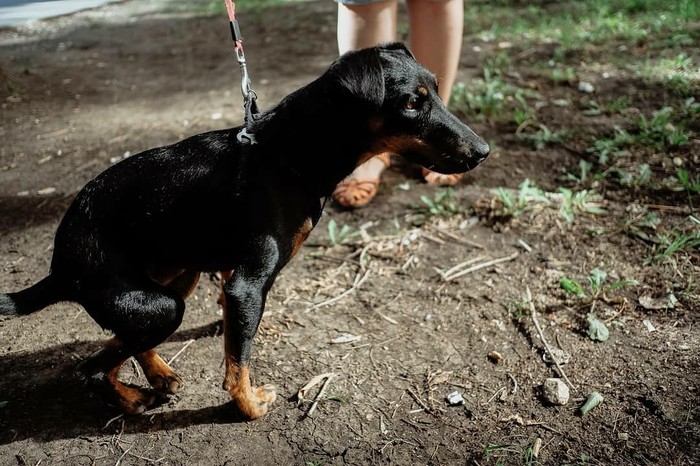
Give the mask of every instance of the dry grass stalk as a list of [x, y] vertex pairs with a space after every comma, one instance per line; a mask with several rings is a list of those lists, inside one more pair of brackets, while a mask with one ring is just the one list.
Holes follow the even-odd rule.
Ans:
[[572, 390], [575, 390], [576, 388], [569, 379], [564, 371], [557, 358], [554, 354], [546, 339], [536, 316], [536, 312], [529, 287], [526, 288], [527, 295], [527, 299], [530, 309], [533, 322], [537, 330], [541, 340], [552, 361], [554, 362], [558, 372], [562, 378]]

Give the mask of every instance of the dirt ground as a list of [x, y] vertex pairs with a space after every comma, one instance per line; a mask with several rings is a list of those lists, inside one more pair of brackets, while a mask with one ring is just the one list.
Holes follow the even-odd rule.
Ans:
[[[417, 223], [421, 195], [431, 198], [439, 191], [420, 182], [413, 167], [400, 165], [391, 169], [376, 201], [365, 209], [347, 213], [331, 205], [309, 242], [275, 282], [255, 345], [253, 368], [256, 382], [277, 384], [279, 397], [268, 416], [252, 423], [236, 420], [221, 388], [223, 347], [215, 278], [206, 276], [189, 302], [183, 325], [159, 350], [184, 379], [184, 387], [169, 403], [138, 417], [123, 417], [87, 393], [72, 373], [76, 365], [109, 337], [76, 304], [62, 303], [30, 316], [0, 322], [0, 465], [167, 465], [506, 464], [681, 465], [700, 464], [700, 309], [698, 298], [699, 252], [679, 255], [675, 264], [646, 262], [650, 246], [621, 232], [639, 202], [668, 206], [659, 212], [669, 221], [688, 213], [688, 197], [639, 194], [635, 200], [611, 188], [605, 195], [606, 216], [580, 213], [570, 225], [552, 208], [534, 209], [512, 220], [494, 217], [493, 188], [516, 188], [526, 177], [550, 192], [562, 184], [562, 175], [577, 168], [577, 150], [553, 145], [537, 151], [513, 136], [513, 129], [478, 122], [471, 125], [495, 147], [491, 157], [454, 190], [454, 198], [466, 211]], [[197, 133], [238, 125], [242, 119], [237, 70], [225, 17], [179, 12], [168, 3], [127, 2], [0, 33], [0, 291], [15, 291], [41, 278], [48, 269], [54, 231], [70, 200], [90, 178], [123, 157]], [[322, 73], [336, 55], [334, 3], [314, 1], [254, 13], [242, 20], [253, 85], [264, 108]], [[568, 405], [552, 407], [543, 401], [539, 386], [558, 371], [543, 360], [544, 348], [529, 312], [528, 288], [547, 342], [571, 355], [564, 369], [574, 387]], [[592, 301], [568, 296], [559, 285], [563, 275], [583, 281], [595, 267], [606, 271], [611, 280], [635, 279], [638, 283]], [[647, 112], [670, 97], [659, 91], [621, 76], [597, 83], [600, 95], [643, 94]], [[467, 33], [458, 81], [477, 77], [490, 45]], [[311, 417], [309, 401], [298, 403], [294, 395], [316, 375], [335, 373]], [[612, 124], [604, 115], [581, 122], [573, 109], [553, 106], [547, 121], [604, 129]], [[611, 330], [608, 342], [594, 342], [587, 334], [586, 316], [593, 306]], [[446, 282], [440, 272], [472, 259], [475, 264], [504, 257], [504, 261]], [[535, 84], [545, 99], [579, 98], [577, 88], [542, 81]], [[545, 43], [512, 64], [527, 82], [531, 57], [552, 52]], [[330, 241], [330, 221], [365, 234]], [[587, 396], [597, 390], [605, 400], [584, 417], [577, 412]], [[698, 136], [681, 155], [697, 170]], [[464, 405], [448, 406], [445, 396], [456, 390], [464, 396]], [[127, 382], [144, 383], [130, 365], [122, 375]], [[537, 459], [530, 456], [538, 439], [542, 443]]]

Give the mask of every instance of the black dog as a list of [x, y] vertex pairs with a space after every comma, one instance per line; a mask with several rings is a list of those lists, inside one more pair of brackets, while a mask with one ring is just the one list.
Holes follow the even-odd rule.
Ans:
[[[166, 147], [148, 150], [112, 166], [87, 184], [72, 203], [57, 230], [50, 275], [28, 289], [0, 296], [0, 315], [25, 315], [59, 301], [73, 301], [82, 305], [98, 324], [114, 333], [114, 338], [80, 366], [88, 384], [126, 412], [139, 414], [157, 402], [158, 396], [175, 393], [182, 380], [153, 350], [179, 327], [185, 308], [184, 298], [193, 290], [202, 271], [222, 271], [225, 278], [221, 300], [224, 310], [226, 376], [223, 383], [245, 418], [254, 419], [264, 415], [277, 395], [271, 387], [251, 388], [249, 369], [252, 342], [263, 313], [267, 293], [280, 269], [294, 256], [321, 216], [322, 201], [355, 167], [379, 152], [392, 152], [440, 173], [460, 173], [474, 168], [488, 156], [489, 146], [448, 111], [438, 97], [435, 77], [422, 67], [402, 44], [389, 44], [342, 55], [320, 78], [283, 99], [279, 105], [261, 114], [250, 127], [258, 143], [246, 146], [236, 141], [239, 128], [204, 133]], [[137, 359], [154, 391], [124, 386], [116, 377], [121, 366], [131, 355]]]

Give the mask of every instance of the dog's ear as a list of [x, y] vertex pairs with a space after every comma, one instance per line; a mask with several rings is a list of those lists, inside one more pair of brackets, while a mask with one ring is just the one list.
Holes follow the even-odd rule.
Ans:
[[391, 51], [395, 50], [402, 51], [410, 57], [415, 60], [415, 56], [413, 54], [404, 43], [400, 42], [390, 42], [388, 43], [384, 43], [379, 46], [381, 49]]
[[366, 104], [374, 110], [378, 110], [383, 105], [385, 94], [385, 86], [383, 69], [378, 47], [373, 47], [344, 54], [331, 65], [329, 73], [342, 90], [354, 99], [358, 99]]

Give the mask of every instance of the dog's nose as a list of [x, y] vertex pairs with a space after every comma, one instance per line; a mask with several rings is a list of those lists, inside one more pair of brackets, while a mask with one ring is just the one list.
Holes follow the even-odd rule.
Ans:
[[472, 146], [472, 150], [473, 154], [480, 162], [484, 160], [490, 153], [490, 146], [483, 140], [475, 142]]

